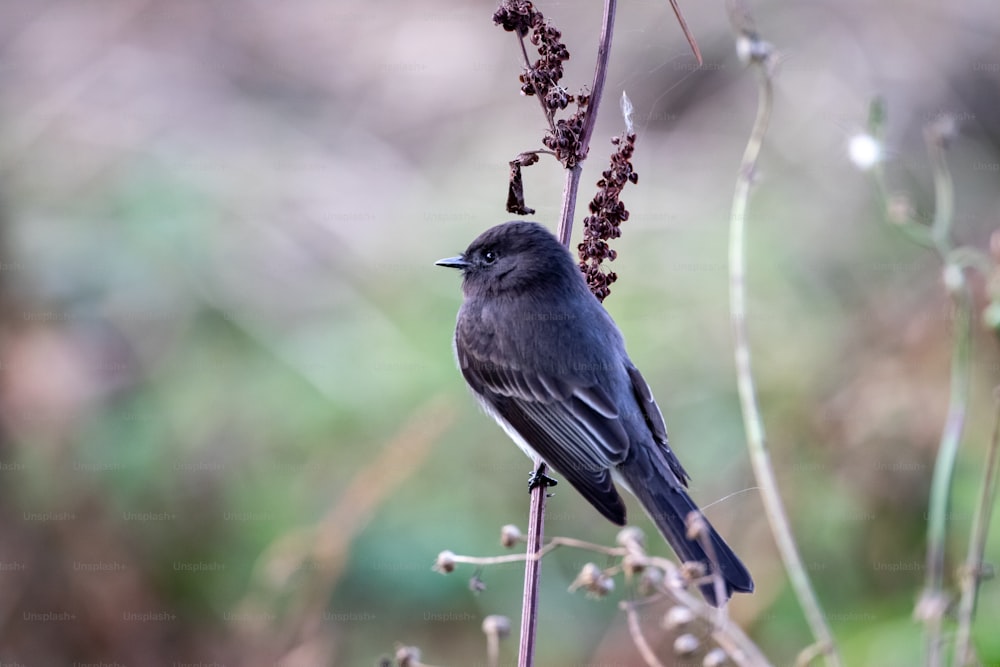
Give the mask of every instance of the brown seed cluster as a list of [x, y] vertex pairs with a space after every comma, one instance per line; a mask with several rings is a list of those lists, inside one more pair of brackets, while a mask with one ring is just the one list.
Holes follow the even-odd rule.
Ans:
[[618, 279], [616, 273], [603, 271], [601, 265], [604, 260], [614, 261], [617, 252], [609, 247], [608, 240], [621, 236], [620, 224], [628, 219], [629, 213], [619, 196], [626, 183], [637, 183], [638, 177], [631, 162], [636, 138], [635, 133], [626, 133], [624, 140], [617, 136], [611, 141], [618, 149], [612, 154], [610, 168], [602, 173], [602, 178], [597, 182], [598, 192], [588, 206], [591, 214], [584, 219], [584, 240], [578, 246], [580, 261], [579, 265], [593, 294], [602, 302], [610, 293], [610, 285]]
[[563, 64], [570, 56], [568, 49], [561, 41], [561, 32], [554, 26], [527, 0], [503, 0], [493, 16], [494, 23], [501, 26], [508, 31], [515, 32], [522, 38], [530, 34], [530, 43], [536, 47], [539, 57], [532, 65], [526, 66], [519, 78], [522, 84], [521, 89], [525, 95], [537, 95], [544, 100], [546, 108], [551, 112], [560, 109], [564, 109], [574, 99], [558, 83], [564, 75]]
[[[590, 96], [583, 94], [572, 95], [560, 83], [564, 73], [563, 63], [570, 58], [568, 47], [561, 41], [562, 35], [528, 0], [502, 0], [493, 17], [494, 23], [508, 31], [515, 32], [522, 38], [530, 35], [529, 40], [538, 52], [538, 59], [526, 66], [519, 78], [522, 93], [531, 96], [539, 96], [551, 127], [543, 139], [543, 144], [555, 153], [557, 158], [568, 168], [575, 166], [582, 157], [580, 139]], [[555, 114], [575, 103], [578, 110], [568, 119], [556, 119]]]
[[580, 94], [570, 98], [577, 103], [577, 110], [570, 118], [557, 120], [554, 124], [554, 131], [549, 131], [543, 139], [543, 145], [553, 151], [566, 168], [571, 168], [584, 158], [581, 139], [589, 101], [589, 95]]
[[506, 0], [501, 2], [493, 16], [494, 23], [503, 27], [505, 31], [516, 32], [521, 37], [526, 36], [530, 30], [536, 17], [539, 13], [534, 9], [532, 2], [525, 0]]

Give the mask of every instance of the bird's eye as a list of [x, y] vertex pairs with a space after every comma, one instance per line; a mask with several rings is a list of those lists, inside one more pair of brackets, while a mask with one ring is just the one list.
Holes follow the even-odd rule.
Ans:
[[495, 262], [498, 258], [497, 253], [491, 250], [488, 250], [483, 253], [483, 259], [487, 264], [491, 264]]

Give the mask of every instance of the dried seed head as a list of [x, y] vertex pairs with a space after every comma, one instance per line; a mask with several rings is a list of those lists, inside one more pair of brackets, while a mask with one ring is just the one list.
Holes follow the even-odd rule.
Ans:
[[676, 638], [673, 645], [674, 652], [679, 656], [687, 657], [695, 653], [700, 648], [700, 642], [697, 637], [691, 634], [683, 634]]
[[476, 574], [470, 577], [469, 584], [469, 588], [473, 593], [478, 594], [486, 590], [487, 587], [484, 581], [480, 578], [478, 574]]
[[498, 7], [493, 16], [494, 23], [503, 27], [505, 31], [515, 32], [522, 37], [526, 36], [530, 30], [537, 12], [530, 1], [522, 0], [504, 0]]
[[506, 524], [501, 529], [501, 545], [506, 548], [511, 548], [517, 545], [522, 536], [521, 532], [517, 526], [512, 524]]
[[616, 535], [616, 543], [621, 546], [632, 551], [636, 551], [643, 552], [645, 545], [645, 537], [643, 532], [640, 528], [633, 526], [627, 526]]
[[726, 653], [722, 648], [716, 647], [706, 654], [703, 659], [703, 667], [722, 667], [728, 662], [728, 657]]
[[659, 590], [663, 582], [663, 571], [656, 567], [647, 567], [643, 569], [639, 578], [638, 591], [641, 596], [648, 596]]
[[418, 647], [411, 646], [399, 646], [396, 651], [395, 658], [399, 667], [411, 667], [420, 663], [421, 653]]
[[595, 563], [586, 563], [568, 590], [573, 591], [580, 588], [584, 589], [588, 596], [601, 598], [605, 596], [614, 590], [614, 580], [603, 572]]
[[501, 615], [489, 615], [482, 621], [482, 631], [488, 636], [495, 636], [500, 639], [503, 639], [510, 635], [511, 625], [509, 618]]
[[681, 564], [680, 573], [685, 582], [690, 583], [702, 579], [707, 573], [707, 569], [704, 563], [696, 561], [687, 561]]
[[571, 586], [571, 590], [575, 588], [593, 586], [601, 574], [601, 570], [596, 564], [587, 562], [583, 567]]
[[694, 612], [689, 608], [684, 606], [676, 605], [668, 610], [662, 621], [662, 626], [668, 630], [673, 630], [685, 627], [693, 621], [695, 617]]
[[455, 568], [455, 554], [451, 551], [446, 550], [439, 553], [432, 570], [445, 574], [453, 572]]
[[637, 183], [638, 177], [631, 162], [636, 137], [635, 133], [628, 133], [623, 137], [614, 137], [611, 142], [617, 147], [610, 160], [610, 168], [602, 172], [602, 177], [597, 183], [599, 189], [589, 205], [590, 215], [584, 219], [584, 240], [578, 246], [580, 260], [579, 265], [593, 294], [601, 301], [610, 294], [610, 285], [616, 281], [617, 275], [613, 272], [604, 273], [601, 267], [603, 260], [612, 261], [618, 256], [606, 241], [621, 236], [620, 224], [629, 219], [629, 212], [619, 198], [622, 190], [627, 183]]
[[702, 514], [697, 511], [692, 511], [687, 516], [685, 520], [686, 524], [686, 536], [688, 540], [696, 541], [709, 535], [708, 525]]
[[622, 567], [626, 575], [630, 577], [641, 573], [648, 567], [648, 559], [644, 554], [628, 553], [622, 558]]

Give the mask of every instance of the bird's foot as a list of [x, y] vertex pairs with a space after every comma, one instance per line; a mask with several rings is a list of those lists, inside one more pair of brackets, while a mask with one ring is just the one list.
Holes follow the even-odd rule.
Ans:
[[529, 476], [529, 485], [528, 483], [529, 492], [533, 491], [535, 488], [540, 487], [546, 488], [555, 486], [559, 483], [557, 480], [545, 474], [546, 467], [545, 464], [540, 464]]

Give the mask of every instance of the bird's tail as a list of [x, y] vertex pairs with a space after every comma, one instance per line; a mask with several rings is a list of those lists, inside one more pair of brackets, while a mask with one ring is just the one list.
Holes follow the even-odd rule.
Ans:
[[[633, 461], [619, 469], [623, 478], [664, 537], [682, 562], [697, 562], [702, 564], [709, 575], [715, 571], [717, 562], [724, 586], [725, 602], [735, 592], [752, 592], [754, 588], [752, 577], [742, 562], [706, 519], [704, 520], [714, 552], [710, 557], [699, 540], [688, 540], [686, 519], [691, 512], [701, 513], [699, 508], [680, 485], [668, 482], [663, 471], [651, 461], [639, 466]], [[714, 606], [719, 605], [712, 580], [699, 586], [707, 601]]]

